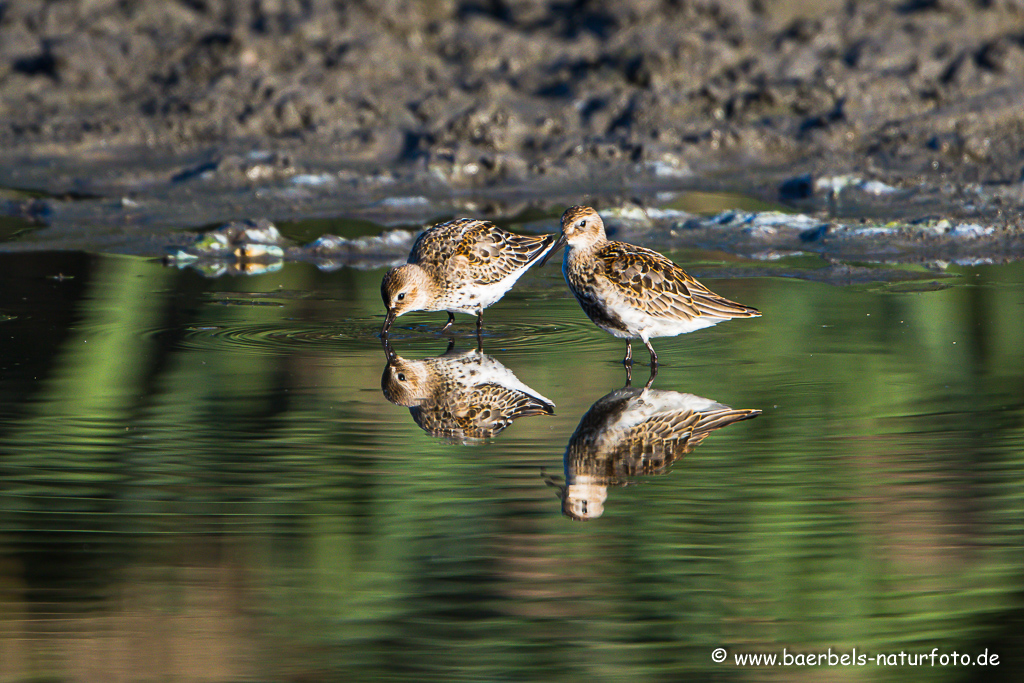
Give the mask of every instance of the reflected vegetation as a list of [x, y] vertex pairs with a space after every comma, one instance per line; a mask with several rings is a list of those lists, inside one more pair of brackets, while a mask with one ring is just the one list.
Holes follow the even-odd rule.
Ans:
[[414, 422], [430, 435], [455, 442], [466, 443], [491, 438], [499, 434], [519, 418], [554, 414], [554, 403], [518, 380], [511, 370], [479, 349], [456, 352], [454, 338], [450, 343], [445, 354], [416, 361], [396, 355], [385, 334], [383, 338], [387, 362], [381, 380], [382, 393], [391, 403], [408, 407]]
[[[393, 359], [381, 352], [379, 284], [385, 269], [324, 271], [303, 262], [254, 277], [212, 279], [141, 259], [64, 253], [0, 256], [0, 404], [0, 681], [206, 681], [517, 680], [540, 681], [823, 680], [908, 681], [1015, 680], [1024, 666], [1024, 328], [1024, 264], [948, 268], [945, 290], [904, 291], [871, 283], [841, 287], [790, 278], [717, 278], [707, 255], [701, 275], [714, 290], [763, 310], [764, 317], [664, 341], [657, 379], [650, 387], [623, 388], [620, 343], [582, 317], [555, 268], [533, 269], [491, 309], [479, 352], [471, 329], [456, 327], [451, 351], [431, 315], [392, 330]], [[932, 648], [1001, 655], [999, 669], [908, 667], [744, 669], [710, 660], [720, 645], [732, 652], [930, 652]], [[653, 436], [629, 455], [617, 436], [649, 406], [700, 408], [699, 395], [764, 414], [701, 439], [696, 423], [686, 442]], [[474, 390], [473, 371], [553, 411], [480, 439], [503, 422], [499, 408], [476, 408], [476, 420], [425, 432], [424, 404], [454, 417], [468, 403]], [[608, 488], [639, 479], [644, 484], [611, 491], [599, 521], [581, 525], [566, 518], [538, 474], [565, 454], [568, 484]], [[404, 366], [417, 386], [400, 391], [393, 373]]]
[[711, 432], [762, 414], [759, 409], [732, 409], [720, 403], [691, 394], [651, 389], [656, 373], [652, 373], [647, 384], [641, 388], [627, 386], [599, 398], [584, 415], [569, 441], [564, 456], [565, 483], [558, 488], [564, 515], [580, 522], [595, 519], [603, 515], [609, 487], [631, 485], [638, 477], [665, 474], [676, 460], [693, 451]]

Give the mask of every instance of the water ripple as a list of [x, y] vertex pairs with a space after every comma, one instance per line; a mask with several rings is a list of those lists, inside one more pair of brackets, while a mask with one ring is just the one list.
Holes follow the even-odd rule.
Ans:
[[[177, 336], [177, 347], [185, 349], [206, 350], [227, 348], [256, 353], [277, 353], [318, 347], [327, 352], [379, 344], [381, 321], [375, 317], [343, 320], [332, 323], [310, 323], [295, 320], [290, 326], [282, 326], [280, 321], [269, 323], [235, 323], [228, 325], [196, 325], [181, 329], [154, 328], [142, 333], [147, 337]], [[485, 322], [481, 337], [484, 349], [510, 349], [522, 354], [532, 355], [550, 352], [553, 340], [579, 351], [598, 346], [604, 335], [581, 316], [577, 319], [558, 322], [547, 320], [503, 321]], [[458, 321], [450, 333], [441, 333], [444, 319], [443, 314], [437, 321], [420, 318], [400, 319], [391, 329], [390, 339], [395, 345], [422, 349], [423, 353], [439, 353], [435, 347], [446, 344], [449, 339], [455, 339], [458, 349], [476, 344], [475, 322], [470, 318]]]
[[[576, 351], [595, 346], [600, 337], [599, 332], [587, 319], [573, 320], [561, 322], [544, 321], [486, 322], [486, 315], [481, 339], [484, 349], [506, 348], [529, 354], [549, 353], [553, 343], [570, 346]], [[391, 328], [390, 340], [397, 345], [442, 339], [454, 338], [459, 348], [476, 341], [475, 323], [471, 320], [462, 325], [457, 322], [451, 335], [440, 333], [441, 324], [410, 322], [412, 324], [400, 325], [401, 319]]]
[[186, 329], [179, 345], [187, 349], [215, 349], [228, 347], [257, 352], [279, 352], [307, 345], [319, 346], [329, 351], [340, 342], [345, 343], [355, 341], [364, 342], [373, 340], [380, 333], [377, 324], [366, 322], [342, 321], [335, 325], [302, 327], [295, 326], [283, 328], [278, 324], [261, 324], [257, 323], [225, 326], [193, 326]]

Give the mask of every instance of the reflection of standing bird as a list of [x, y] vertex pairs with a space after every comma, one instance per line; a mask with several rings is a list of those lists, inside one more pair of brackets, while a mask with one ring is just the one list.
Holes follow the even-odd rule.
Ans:
[[430, 435], [463, 442], [494, 437], [520, 417], [554, 413], [554, 403], [518, 380], [510, 370], [495, 359], [477, 350], [455, 353], [450, 350], [441, 356], [419, 360], [409, 360], [396, 355], [388, 346], [388, 363], [380, 380], [384, 396], [392, 403], [408, 407], [415, 422]]
[[653, 250], [607, 239], [602, 219], [592, 207], [573, 206], [564, 213], [561, 220], [562, 234], [555, 248], [568, 244], [563, 261], [563, 274], [570, 289], [589, 318], [600, 327], [614, 336], [628, 340], [624, 364], [632, 364], [631, 339], [640, 338], [649, 350], [652, 365], [657, 365], [657, 355], [649, 340], [654, 337], [675, 336], [710, 326], [731, 318], [761, 316], [756, 309], [733, 302], [710, 291], [668, 258]]
[[564, 456], [565, 484], [560, 493], [563, 514], [577, 520], [595, 519], [603, 514], [608, 486], [625, 485], [634, 477], [665, 473], [675, 460], [693, 451], [712, 431], [742, 420], [755, 417], [762, 412], [756, 409], [735, 410], [712, 400], [678, 392], [626, 387], [612, 392], [598, 400], [582, 418], [568, 445]]
[[447, 330], [453, 323], [455, 312], [476, 314], [478, 334], [482, 325], [482, 311], [502, 298], [531, 265], [549, 251], [555, 242], [555, 236], [522, 236], [506, 231], [487, 221], [461, 218], [430, 228], [421, 234], [414, 244], [406, 264], [390, 270], [381, 282], [381, 295], [388, 311], [381, 335], [387, 334], [396, 317], [411, 311], [448, 311], [448, 321], [443, 330]]

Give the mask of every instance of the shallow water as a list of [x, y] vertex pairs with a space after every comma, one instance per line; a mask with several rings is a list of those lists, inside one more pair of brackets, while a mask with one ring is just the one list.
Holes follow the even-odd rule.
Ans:
[[[950, 268], [947, 278], [837, 285], [814, 282], [814, 259], [793, 259], [764, 268], [709, 252], [672, 255], [717, 292], [763, 310], [761, 319], [732, 321], [685, 337], [655, 340], [662, 364], [648, 395], [682, 410], [698, 397], [763, 413], [658, 452], [664, 466], [638, 476], [636, 462], [575, 455], [625, 382], [622, 343], [587, 322], [553, 266], [528, 273], [513, 292], [485, 313], [484, 358], [474, 354], [473, 319], [459, 315], [449, 357], [442, 313], [403, 315], [392, 330], [392, 349], [416, 371], [442, 371], [456, 362], [510, 374], [528, 391], [555, 403], [554, 415], [526, 415], [490, 435], [436, 430], [439, 422], [388, 400], [378, 287], [383, 270], [321, 272], [302, 263], [257, 276], [211, 279], [141, 258], [55, 253], [0, 255], [0, 668], [0, 680], [565, 680], [1012, 680], [1021, 662], [1024, 523], [1024, 264]], [[993, 653], [998, 666], [740, 667], [733, 655], [784, 652], [790, 653]], [[581, 523], [562, 513], [567, 470], [572, 482], [588, 481], [601, 516]], [[642, 390], [649, 371], [639, 364], [632, 386]], [[711, 659], [718, 647], [728, 650], [725, 664]], [[781, 267], [804, 278], [770, 276]]]

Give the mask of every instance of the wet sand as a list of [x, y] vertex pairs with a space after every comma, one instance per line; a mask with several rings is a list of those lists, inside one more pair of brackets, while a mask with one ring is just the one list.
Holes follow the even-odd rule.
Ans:
[[[737, 191], [830, 221], [862, 220], [928, 225], [926, 237], [962, 235], [930, 228], [941, 221], [989, 228], [1000, 237], [982, 250], [993, 256], [1014, 251], [1024, 205], [1024, 5], [1018, 0], [912, 0], [852, 4], [833, 0], [579, 3], [523, 2], [390, 2], [377, 8], [321, 1], [262, 3], [216, 0], [129, 4], [69, 0], [58, 3], [7, 5], [0, 19], [0, 186], [42, 193], [0, 195], [0, 213], [51, 227], [78, 221], [121, 225], [130, 238], [42, 235], [17, 248], [72, 248], [157, 253], [168, 231], [239, 219], [371, 214], [384, 224], [426, 220], [453, 212], [495, 215], [585, 200], [612, 208], [634, 202], [657, 207], [660, 191], [690, 189]], [[424, 202], [417, 208], [386, 200], [411, 197]], [[885, 243], [887, 234], [861, 235]]]

